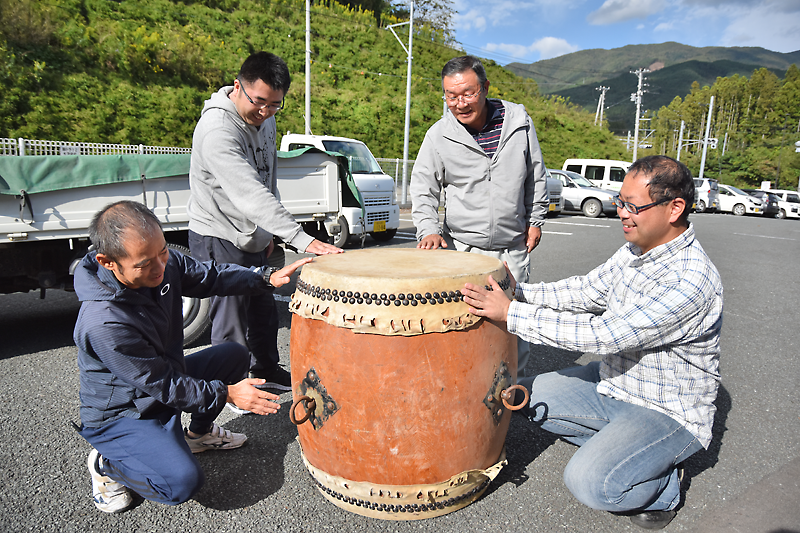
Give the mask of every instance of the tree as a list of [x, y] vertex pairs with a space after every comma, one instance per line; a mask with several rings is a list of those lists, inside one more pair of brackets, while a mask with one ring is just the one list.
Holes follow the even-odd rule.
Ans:
[[[452, 6], [453, 0], [414, 0], [414, 16], [415, 22], [428, 25], [432, 28], [441, 31], [447, 42], [452, 41], [454, 37], [453, 18], [456, 12]], [[410, 15], [409, 11], [408, 2], [395, 0], [392, 4], [392, 14], [398, 18], [403, 19], [408, 19]]]

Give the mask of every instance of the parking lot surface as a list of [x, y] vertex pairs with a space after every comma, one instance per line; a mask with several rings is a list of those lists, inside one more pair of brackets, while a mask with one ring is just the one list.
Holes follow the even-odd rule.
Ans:
[[[455, 513], [422, 521], [400, 522], [366, 518], [334, 507], [317, 492], [301, 460], [296, 428], [288, 419], [291, 393], [281, 395], [282, 410], [275, 416], [241, 416], [225, 411], [218, 420], [231, 430], [248, 434], [249, 443], [239, 450], [198, 455], [208, 478], [205, 486], [190, 502], [174, 507], [144, 502], [119, 516], [97, 512], [91, 500], [91, 485], [85, 463], [90, 447], [75, 431], [72, 423], [79, 423], [78, 374], [72, 330], [79, 306], [73, 294], [51, 291], [43, 301], [35, 294], [0, 295], [0, 427], [4, 433], [0, 443], [0, 531], [50, 531], [325, 532], [459, 532], [463, 531], [588, 532], [640, 531], [626, 518], [586, 508], [573, 498], [562, 482], [562, 472], [575, 448], [514, 415], [506, 442], [508, 463], [480, 500]], [[800, 298], [800, 221], [711, 214], [691, 215], [698, 238], [722, 274], [725, 293], [721, 364], [722, 379], [712, 445], [689, 459], [687, 489], [678, 516], [664, 531], [800, 533], [800, 401], [798, 397], [800, 366], [796, 336]], [[547, 221], [541, 245], [532, 254], [532, 281], [550, 281], [585, 273], [609, 257], [624, 241], [618, 219], [561, 216]], [[595, 360], [596, 356], [535, 346], [528, 372], [544, 372]], [[294, 289], [293, 283], [278, 290], [281, 319], [279, 346], [283, 363], [289, 366], [290, 315], [285, 304]], [[403, 226], [388, 246], [414, 247], [410, 216], [404, 215]], [[209, 341], [207, 333], [192, 349], [202, 349]], [[368, 237], [364, 247], [380, 246]]]

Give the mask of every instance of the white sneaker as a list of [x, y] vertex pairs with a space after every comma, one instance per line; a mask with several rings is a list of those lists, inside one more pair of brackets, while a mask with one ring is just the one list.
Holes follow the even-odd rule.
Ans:
[[102, 457], [96, 449], [92, 449], [88, 457], [87, 464], [92, 480], [93, 490], [93, 499], [96, 507], [101, 511], [109, 513], [116, 513], [124, 511], [132, 505], [133, 501], [131, 494], [125, 486], [100, 473], [100, 461], [102, 461]]
[[247, 436], [240, 433], [234, 433], [219, 426], [214, 422], [210, 431], [204, 435], [196, 438], [190, 437], [185, 429], [185, 439], [192, 453], [199, 453], [208, 450], [235, 449], [240, 447], [247, 441]]
[[246, 415], [253, 414], [251, 411], [241, 408], [237, 406], [233, 403], [232, 402], [228, 402], [227, 404], [226, 402], [226, 407], [231, 411], [239, 415]]

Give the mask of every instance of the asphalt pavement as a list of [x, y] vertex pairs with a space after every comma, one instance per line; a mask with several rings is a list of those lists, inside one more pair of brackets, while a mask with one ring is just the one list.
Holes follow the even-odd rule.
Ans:
[[[288, 419], [291, 393], [281, 395], [282, 411], [270, 416], [222, 414], [218, 422], [249, 437], [248, 445], [238, 450], [199, 454], [208, 481], [192, 501], [173, 507], [145, 502], [118, 516], [97, 512], [91, 500], [91, 485], [85, 463], [90, 447], [72, 428], [79, 421], [78, 376], [72, 330], [79, 306], [73, 294], [51, 291], [43, 301], [35, 294], [0, 295], [0, 425], [3, 435], [0, 439], [0, 531], [146, 531], [237, 532], [278, 531], [459, 532], [463, 531], [588, 532], [641, 531], [626, 518], [590, 509], [577, 502], [563, 484], [562, 473], [575, 448], [536, 428], [521, 416], [513, 416], [506, 442], [508, 463], [481, 499], [461, 510], [438, 518], [406, 522], [371, 519], [336, 508], [318, 493], [301, 461], [296, 428]], [[712, 445], [688, 460], [686, 488], [681, 510], [665, 531], [781, 533], [800, 533], [800, 411], [799, 406], [800, 360], [796, 338], [799, 303], [800, 221], [696, 213], [691, 217], [701, 243], [721, 272], [725, 293], [721, 365], [722, 378]], [[532, 253], [533, 281], [551, 281], [584, 273], [605, 260], [624, 242], [618, 219], [560, 216], [547, 222], [541, 245]], [[528, 371], [544, 372], [595, 360], [593, 355], [536, 347]], [[289, 365], [290, 316], [285, 304], [295, 285], [278, 289], [281, 326], [279, 345], [283, 365]], [[413, 247], [413, 229], [407, 220], [390, 246]], [[202, 349], [209, 341], [207, 333], [191, 349]], [[364, 247], [379, 246], [368, 237]]]

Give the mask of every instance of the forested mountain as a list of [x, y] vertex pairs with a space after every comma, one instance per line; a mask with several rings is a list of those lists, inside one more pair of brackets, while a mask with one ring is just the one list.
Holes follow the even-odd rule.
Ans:
[[[267, 50], [284, 57], [294, 80], [277, 120], [279, 132], [304, 131], [305, 5], [303, 0], [256, 1], [252, 0], [120, 0], [0, 0], [0, 136], [76, 141], [188, 146], [204, 100], [222, 85], [231, 84], [243, 59], [252, 51]], [[354, 137], [366, 141], [377, 157], [402, 157], [406, 91], [406, 54], [386, 25], [400, 22], [398, 10], [362, 10], [367, 3], [352, 2], [353, 8], [328, 0], [312, 5], [311, 22], [311, 128], [314, 133]], [[490, 95], [525, 104], [536, 125], [547, 165], [560, 167], [567, 156], [625, 158], [624, 147], [604, 128], [594, 127], [592, 115], [555, 97], [541, 97], [535, 81], [523, 79], [487, 60]], [[447, 25], [415, 24], [413, 50], [410, 156], [415, 157], [426, 131], [443, 113], [439, 72], [447, 60], [464, 52], [452, 47]], [[408, 25], [395, 29], [407, 44]]]
[[[717, 149], [708, 151], [705, 174], [739, 186], [760, 186], [761, 181], [777, 182], [785, 188], [797, 189], [800, 172], [800, 155], [794, 151], [794, 143], [800, 140], [800, 68], [791, 64], [782, 80], [772, 72], [764, 68], [755, 71], [747, 78], [737, 75], [719, 78], [710, 86], [702, 86], [695, 82], [685, 98], [677, 97], [668, 105], [650, 114], [652, 133], [648, 139], [653, 148], [641, 151], [640, 156], [658, 152], [676, 157], [682, 120], [684, 124], [684, 142], [704, 137], [712, 95], [714, 99], [711, 109], [710, 137], [719, 139]], [[681, 157], [694, 172], [698, 171], [703, 145], [696, 143], [682, 147]]]
[[681, 121], [685, 124], [684, 139], [696, 142], [682, 146], [681, 158], [697, 176], [703, 146], [696, 141], [704, 135], [710, 97], [715, 96], [710, 136], [719, 139], [717, 150], [708, 150], [705, 175], [742, 186], [759, 186], [761, 181], [778, 181], [789, 188], [797, 188], [800, 171], [800, 155], [794, 151], [794, 143], [800, 139], [800, 51], [783, 54], [759, 48], [693, 47], [671, 42], [654, 45], [633, 45], [611, 50], [586, 50], [527, 65], [511, 64], [506, 67], [521, 75], [535, 79], [543, 92], [558, 95], [595, 113], [600, 92], [596, 88], [601, 85], [610, 88], [606, 94], [604, 119], [610, 130], [622, 135], [634, 130], [636, 111], [630, 97], [637, 89], [638, 77], [630, 72], [640, 67], [649, 68], [642, 103], [642, 117], [647, 119], [640, 124], [643, 142], [637, 155], [662, 154], [677, 156]]
[[584, 50], [530, 64], [514, 63], [509, 64], [505, 67], [521, 76], [536, 79], [543, 93], [555, 93], [572, 87], [589, 84], [596, 85], [601, 81], [627, 73], [640, 67], [646, 68], [655, 63], [662, 63], [666, 68], [688, 61], [698, 61], [706, 63], [725, 61], [785, 71], [793, 63], [800, 64], [800, 50], [790, 53], [780, 53], [756, 47], [694, 47], [672, 42], [660, 43], [662, 44], [630, 45], [610, 50], [600, 49]]
[[[718, 78], [735, 76], [748, 77], [760, 67], [726, 60], [721, 60], [710, 63], [696, 60], [690, 60], [647, 73], [645, 92], [642, 101], [642, 111], [650, 110], [655, 111], [664, 106], [669, 105], [676, 96], [682, 97], [691, 92], [693, 83], [697, 82], [700, 86], [713, 85]], [[627, 71], [619, 76], [602, 80], [595, 84], [560, 90], [554, 93], [569, 99], [573, 103], [582, 106], [588, 111], [596, 110], [600, 93], [597, 86], [609, 87], [606, 95], [604, 116], [611, 131], [621, 135], [634, 130], [636, 106], [629, 96], [637, 91], [638, 76]], [[782, 78], [786, 70], [770, 69], [773, 73]]]

